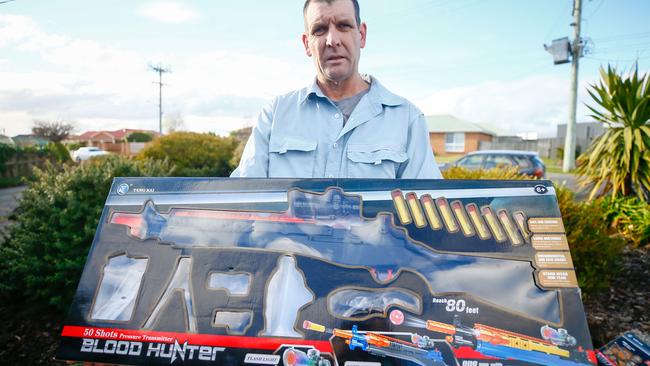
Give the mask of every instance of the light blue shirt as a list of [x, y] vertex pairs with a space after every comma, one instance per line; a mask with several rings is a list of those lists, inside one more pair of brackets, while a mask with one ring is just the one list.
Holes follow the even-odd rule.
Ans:
[[425, 119], [421, 111], [405, 99], [390, 92], [381, 85], [375, 78], [371, 78], [370, 90], [359, 102], [345, 125], [342, 113], [329, 98], [325, 96], [315, 81], [311, 86], [278, 97], [262, 111], [246, 145], [239, 165], [230, 177], [345, 178], [403, 178], [428, 179], [443, 178], [435, 162], [429, 139], [429, 134]]

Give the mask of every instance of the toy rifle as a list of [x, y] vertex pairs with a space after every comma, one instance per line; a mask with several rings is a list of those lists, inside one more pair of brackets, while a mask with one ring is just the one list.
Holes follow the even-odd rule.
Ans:
[[[448, 366], [444, 361], [441, 352], [435, 349], [426, 349], [417, 344], [405, 341], [384, 335], [379, 332], [365, 332], [359, 331], [357, 325], [353, 325], [352, 330], [332, 329], [328, 329], [322, 325], [306, 321], [302, 324], [304, 329], [331, 334], [335, 337], [343, 339], [350, 349], [354, 350], [358, 348], [371, 354], [382, 357], [391, 357], [410, 361], [422, 366]], [[433, 343], [428, 343], [429, 347], [433, 347]]]
[[[472, 348], [486, 356], [495, 357], [501, 359], [513, 359], [545, 365], [570, 366], [591, 365], [583, 349], [573, 350], [562, 349], [551, 341], [532, 337], [476, 323], [473, 328], [463, 325], [456, 318], [453, 325], [430, 320], [426, 320], [426, 329], [432, 332], [446, 334], [446, 341], [456, 348], [464, 346]], [[575, 338], [566, 334], [565, 344], [575, 346]], [[542, 329], [543, 336], [549, 333], [546, 328], [553, 329], [545, 325]], [[583, 359], [585, 362], [578, 362], [567, 359], [572, 356], [576, 359]]]
[[[129, 226], [129, 234], [142, 240], [158, 240], [176, 247], [199, 247], [265, 249], [314, 257], [342, 265], [367, 267], [379, 282], [390, 281], [400, 270], [407, 269], [419, 273], [427, 280], [432, 291], [471, 294], [503, 307], [551, 321], [559, 321], [559, 309], [556, 291], [543, 291], [536, 286], [533, 279], [533, 269], [528, 261], [507, 260], [465, 255], [439, 253], [423, 244], [410, 239], [405, 229], [393, 224], [393, 214], [381, 213], [374, 219], [362, 218], [360, 197], [345, 195], [340, 189], [331, 189], [322, 194], [294, 190], [289, 192], [289, 209], [285, 212], [264, 212], [173, 208], [164, 214], [158, 212], [149, 200], [141, 213], [112, 212], [110, 223]], [[519, 297], [504, 297], [499, 294], [514, 292], [527, 294]]]

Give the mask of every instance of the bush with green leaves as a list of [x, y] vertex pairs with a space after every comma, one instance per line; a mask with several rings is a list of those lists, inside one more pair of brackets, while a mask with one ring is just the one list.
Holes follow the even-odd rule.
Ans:
[[144, 132], [132, 132], [127, 138], [127, 142], [144, 143], [149, 142], [153, 140], [153, 136], [151, 134]]
[[650, 245], [650, 204], [636, 197], [621, 197], [615, 198], [607, 197], [599, 201], [603, 211], [603, 219], [620, 233], [625, 239], [636, 247]]
[[70, 153], [66, 147], [60, 142], [51, 142], [46, 145], [46, 151], [58, 162], [62, 163], [71, 162], [72, 160]]
[[639, 77], [637, 69], [628, 75], [622, 75], [614, 68], [608, 66], [607, 70], [600, 68], [601, 80], [599, 84], [593, 84], [588, 91], [596, 105], [587, 107], [592, 111], [592, 117], [606, 126], [606, 132], [592, 143], [586, 152], [578, 158], [578, 167], [575, 172], [580, 175], [583, 186], [591, 186], [590, 199], [601, 195], [620, 196], [635, 196], [650, 201], [650, 73]]
[[608, 288], [611, 281], [620, 269], [620, 256], [627, 243], [623, 238], [614, 234], [605, 220], [601, 219], [605, 214], [605, 210], [599, 201], [577, 202], [572, 191], [564, 187], [556, 187], [556, 192], [572, 256], [580, 287], [587, 295]]
[[[579, 202], [574, 199], [574, 195], [568, 188], [555, 186], [556, 192], [569, 244], [579, 283], [584, 293], [589, 294], [608, 287], [610, 282], [617, 273], [619, 266], [618, 259], [627, 242], [618, 236], [612, 235], [612, 231], [605, 219], [598, 219], [605, 217], [606, 211], [599, 201], [589, 202]], [[519, 174], [516, 168], [512, 168], [481, 170], [470, 170], [460, 167], [454, 167], [442, 173], [446, 179], [530, 179], [529, 177]]]
[[159, 138], [137, 155], [139, 159], [167, 160], [175, 165], [174, 176], [193, 176], [224, 177], [228, 176], [234, 168], [231, 160], [238, 143], [237, 139], [230, 137], [222, 137], [211, 134], [205, 134], [189, 132], [175, 132]]
[[531, 177], [519, 173], [517, 167], [510, 167], [506, 166], [489, 169], [468, 169], [456, 166], [451, 166], [451, 167], [443, 171], [442, 174], [445, 179], [489, 179], [512, 180], [522, 180], [531, 179]]
[[87, 164], [64, 166], [63, 171], [52, 166], [35, 172], [35, 179], [24, 192], [15, 214], [16, 223], [12, 228], [6, 241], [0, 245], [0, 279], [0, 297], [4, 304], [20, 304], [34, 310], [48, 308], [61, 312], [65, 311], [71, 300], [86, 259], [113, 178], [119, 176], [169, 176], [173, 168], [168, 162], [136, 161], [117, 156], [109, 156], [90, 160]]

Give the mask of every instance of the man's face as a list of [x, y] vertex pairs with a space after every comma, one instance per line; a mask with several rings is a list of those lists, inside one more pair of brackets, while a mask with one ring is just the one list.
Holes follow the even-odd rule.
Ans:
[[317, 69], [319, 80], [326, 80], [338, 83], [346, 80], [358, 73], [358, 65], [360, 54], [360, 49], [365, 47], [366, 37], [366, 24], [356, 25], [354, 5], [351, 0], [336, 0], [330, 4], [326, 2], [311, 2], [305, 14], [305, 23], [306, 29], [302, 39], [307, 55], [313, 57]]

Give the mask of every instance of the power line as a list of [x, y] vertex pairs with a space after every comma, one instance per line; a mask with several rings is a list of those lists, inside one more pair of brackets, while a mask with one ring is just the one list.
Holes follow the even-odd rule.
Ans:
[[1, 0], [0, 3], [0, 4], [4, 4], [9, 2], [16, 1], [14, 0]]
[[604, 2], [604, 0], [601, 0], [598, 5], [597, 5], [595, 9], [587, 18], [587, 19], [591, 19], [600, 9]]
[[640, 32], [642, 33], [638, 33], [624, 34], [611, 36], [609, 37], [595, 39], [599, 42], [610, 42], [619, 41], [622, 39], [630, 39], [643, 38], [650, 37], [650, 32]]
[[650, 59], [650, 56], [640, 58], [630, 59], [606, 59], [593, 57], [590, 56], [585, 58], [592, 60], [607, 62], [635, 62], [639, 60], [646, 60]]

